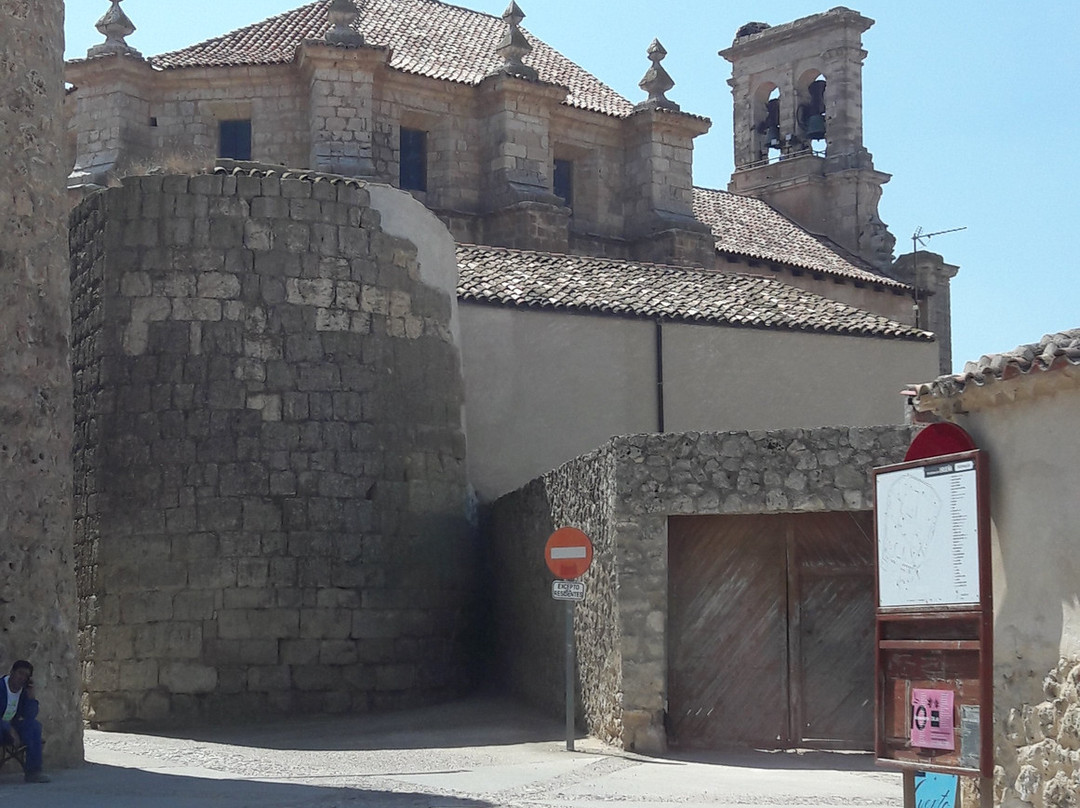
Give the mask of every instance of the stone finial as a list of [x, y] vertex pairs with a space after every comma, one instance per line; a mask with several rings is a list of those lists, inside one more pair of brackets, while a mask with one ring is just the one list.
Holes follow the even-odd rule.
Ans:
[[533, 68], [524, 64], [521, 59], [532, 51], [532, 47], [519, 26], [525, 16], [514, 0], [512, 0], [502, 16], [503, 21], [506, 25], [506, 30], [496, 51], [505, 61], [500, 71], [505, 74], [535, 81], [538, 77], [537, 71]]
[[636, 105], [636, 109], [666, 109], [676, 111], [680, 111], [680, 105], [666, 98], [665, 93], [674, 87], [675, 83], [660, 63], [667, 56], [667, 52], [658, 39], [654, 39], [647, 51], [649, 60], [653, 63], [639, 83], [639, 87], [648, 93], [648, 100]]
[[364, 45], [364, 38], [353, 26], [359, 16], [359, 12], [353, 0], [331, 0], [328, 12], [329, 18], [332, 25], [325, 38], [328, 44], [350, 47], [356, 47]]
[[126, 44], [125, 38], [137, 29], [120, 7], [121, 0], [111, 0], [111, 7], [97, 22], [95, 27], [106, 38], [105, 42], [90, 48], [87, 52], [88, 58], [107, 55], [118, 54], [141, 58], [141, 54]]

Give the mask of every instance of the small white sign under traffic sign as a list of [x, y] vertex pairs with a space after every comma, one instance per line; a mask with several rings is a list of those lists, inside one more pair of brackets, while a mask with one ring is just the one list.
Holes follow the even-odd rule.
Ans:
[[585, 594], [585, 586], [584, 582], [575, 580], [556, 580], [552, 582], [552, 597], [557, 600], [574, 601], [583, 601]]

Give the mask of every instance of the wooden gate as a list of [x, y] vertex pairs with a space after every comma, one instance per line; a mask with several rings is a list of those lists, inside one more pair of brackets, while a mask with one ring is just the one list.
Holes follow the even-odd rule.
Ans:
[[874, 622], [873, 531], [870, 512], [673, 517], [669, 521], [669, 709], [671, 741], [684, 746], [713, 747], [735, 744], [771, 748], [796, 746], [870, 749], [873, 741], [873, 678]]

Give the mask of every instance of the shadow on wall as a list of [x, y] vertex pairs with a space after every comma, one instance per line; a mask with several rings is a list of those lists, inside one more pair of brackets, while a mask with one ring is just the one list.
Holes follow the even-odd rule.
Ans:
[[487, 507], [482, 517], [486, 565], [483, 577], [492, 583], [488, 590], [490, 638], [493, 649], [489, 668], [498, 687], [536, 707], [550, 709], [559, 703], [552, 696], [564, 691], [564, 658], [561, 652], [555, 657], [545, 651], [564, 648], [564, 614], [562, 608], [539, 612], [530, 608], [530, 604], [551, 602], [550, 589], [552, 577], [543, 559], [543, 540], [537, 541], [536, 536], [548, 537], [556, 528], [546, 485], [542, 479], [535, 479], [522, 488], [528, 508], [509, 507], [502, 500]]

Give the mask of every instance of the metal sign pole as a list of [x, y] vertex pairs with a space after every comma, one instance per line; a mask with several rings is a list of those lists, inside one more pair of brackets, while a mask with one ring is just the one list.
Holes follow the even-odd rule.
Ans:
[[565, 689], [566, 711], [566, 751], [574, 751], [574, 725], [575, 709], [574, 686], [574, 614], [575, 602], [567, 599], [565, 609]]

